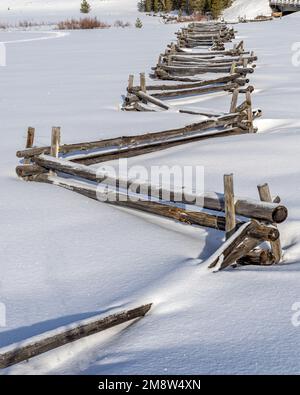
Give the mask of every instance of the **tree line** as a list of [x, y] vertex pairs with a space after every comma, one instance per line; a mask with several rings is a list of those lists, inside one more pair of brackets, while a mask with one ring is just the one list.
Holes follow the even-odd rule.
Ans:
[[145, 12], [170, 12], [176, 10], [186, 13], [188, 16], [196, 12], [202, 13], [211, 12], [213, 17], [215, 18], [219, 17], [222, 11], [227, 7], [231, 5], [232, 0], [140, 0], [138, 5], [140, 11]]

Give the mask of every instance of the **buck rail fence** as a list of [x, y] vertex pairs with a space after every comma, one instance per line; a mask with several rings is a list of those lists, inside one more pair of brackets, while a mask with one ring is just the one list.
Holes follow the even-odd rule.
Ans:
[[[227, 49], [235, 36], [235, 30], [222, 23], [192, 23], [177, 33], [177, 42], [169, 45], [161, 56], [150, 77], [154, 81], [148, 84], [145, 73], [140, 74], [139, 85], [134, 86], [134, 76], [130, 75], [123, 109], [127, 111], [170, 111], [170, 101], [178, 97], [208, 95], [214, 95], [220, 92], [230, 95], [229, 110], [222, 112], [179, 108], [177, 112], [200, 116], [204, 118], [180, 128], [108, 139], [70, 144], [61, 144], [61, 127], [52, 127], [50, 146], [34, 147], [35, 128], [28, 127], [26, 148], [16, 152], [20, 162], [16, 169], [17, 175], [24, 180], [46, 183], [61, 187], [106, 204], [124, 207], [179, 222], [186, 226], [206, 227], [224, 232], [225, 241], [206, 262], [208, 269], [213, 272], [239, 265], [272, 265], [282, 262], [282, 250], [278, 225], [287, 219], [288, 211], [278, 196], [272, 197], [268, 184], [258, 185], [259, 199], [242, 198], [235, 194], [233, 174], [224, 174], [224, 191], [202, 193], [200, 197], [195, 192], [184, 193], [179, 199], [175, 190], [168, 190], [150, 183], [108, 176], [106, 172], [94, 169], [91, 165], [114, 159], [125, 158], [153, 152], [196, 141], [257, 132], [253, 120], [261, 115], [261, 110], [253, 110], [251, 97], [254, 87], [249, 85], [247, 75], [254, 72], [257, 58], [253, 52], [245, 51], [243, 40]], [[0, 368], [4, 368], [83, 337], [107, 328], [145, 315], [152, 307], [148, 304], [135, 309], [104, 318], [94, 318], [86, 325], [78, 323], [70, 328], [63, 328], [55, 333], [45, 334], [40, 339], [30, 339], [22, 345], [16, 345], [0, 351]], [[245, 99], [238, 102], [243, 94]], [[132, 189], [134, 184], [134, 200]]]
[[[152, 76], [156, 82], [162, 80], [177, 80], [176, 85], [166, 82], [147, 86], [145, 73], [140, 73], [140, 86], [134, 86], [134, 77], [130, 75], [124, 107], [125, 110], [150, 110], [169, 110], [165, 99], [179, 95], [200, 95], [213, 92], [216, 87], [231, 93], [230, 110], [225, 113], [179, 110], [179, 112], [204, 116], [203, 120], [175, 129], [95, 141], [91, 141], [73, 144], [61, 144], [61, 127], [53, 127], [50, 146], [34, 147], [35, 129], [28, 127], [26, 149], [17, 152], [17, 157], [23, 160], [16, 168], [17, 175], [27, 181], [43, 182], [56, 185], [106, 203], [138, 210], [165, 217], [190, 225], [208, 227], [226, 232], [226, 242], [220, 249], [218, 256], [208, 267], [220, 270], [237, 263], [242, 264], [262, 264], [267, 265], [280, 262], [282, 255], [277, 224], [286, 220], [288, 213], [287, 208], [280, 203], [279, 198], [273, 201], [267, 184], [259, 187], [260, 201], [235, 197], [233, 187], [233, 175], [224, 175], [224, 193], [205, 193], [201, 198], [202, 205], [201, 210], [197, 203], [199, 197], [192, 193], [183, 196], [178, 200], [174, 191], [144, 183], [138, 183], [134, 180], [115, 179], [88, 166], [110, 160], [135, 156], [153, 152], [196, 141], [256, 132], [252, 121], [261, 114], [261, 110], [253, 110], [251, 94], [254, 88], [246, 85], [249, 81], [244, 76], [254, 71], [254, 65], [250, 66], [257, 59], [254, 53], [245, 51], [243, 40], [229, 49], [224, 45], [231, 42], [235, 36], [235, 30], [222, 23], [192, 23], [177, 33], [177, 43], [171, 43], [160, 58]], [[212, 71], [218, 74], [221, 69], [222, 76], [212, 80], [201, 77]], [[131, 184], [135, 183], [135, 189], [139, 199], [132, 200]], [[270, 243], [269, 250], [258, 247], [265, 241]], [[245, 100], [238, 104], [239, 93], [245, 94]], [[108, 192], [98, 187], [100, 183], [109, 186]], [[192, 205], [193, 209], [182, 208], [182, 204]], [[163, 198], [166, 192], [169, 197], [168, 202]]]

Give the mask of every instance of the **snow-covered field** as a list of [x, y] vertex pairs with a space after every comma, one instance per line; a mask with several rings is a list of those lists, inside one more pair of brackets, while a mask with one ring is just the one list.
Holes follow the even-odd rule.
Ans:
[[[161, 24], [157, 19], [143, 16], [144, 28], [140, 30], [133, 28], [75, 32], [60, 35], [56, 32], [0, 32], [0, 41], [7, 43], [7, 67], [0, 67], [0, 131], [1, 135], [0, 160], [1, 267], [0, 302], [7, 306], [7, 327], [0, 329], [0, 347], [99, 313], [154, 301], [154, 307], [149, 315], [126, 330], [122, 327], [84, 339], [6, 370], [3, 374], [95, 374], [280, 373], [300, 373], [299, 356], [300, 328], [292, 325], [292, 305], [300, 300], [300, 163], [299, 158], [300, 136], [300, 68], [293, 65], [292, 45], [300, 39], [299, 29], [300, 13], [273, 22], [236, 25], [238, 32], [237, 40], [244, 39], [247, 47], [258, 55], [257, 69], [250, 81], [257, 89], [253, 104], [263, 110], [265, 116], [257, 122], [260, 133], [191, 144], [131, 159], [130, 164], [156, 165], [189, 164], [205, 166], [205, 189], [222, 191], [222, 174], [234, 171], [237, 194], [256, 198], [256, 184], [268, 181], [274, 194], [279, 194], [290, 211], [289, 220], [280, 227], [285, 255], [283, 265], [269, 268], [248, 267], [229, 270], [216, 274], [209, 273], [204, 262], [222, 242], [222, 233], [180, 225], [174, 222], [111, 207], [53, 186], [21, 182], [14, 174], [16, 150], [24, 146], [27, 126], [35, 126], [37, 131], [37, 145], [49, 144], [51, 126], [62, 126], [63, 142], [75, 142], [163, 129], [196, 121], [197, 117], [173, 113], [126, 113], [118, 110], [129, 74], [149, 70], [156, 63], [158, 55], [173, 38], [178, 26]], [[41, 6], [41, 1], [33, 0], [24, 8], [21, 0], [1, 0], [0, 21], [18, 20], [31, 15], [37, 20], [46, 20], [50, 14], [53, 21], [76, 14], [75, 1], [48, 1], [49, 7]], [[124, 19], [134, 21], [137, 16], [135, 0], [107, 1], [99, 2], [99, 15], [106, 20]], [[229, 105], [229, 97], [223, 94], [199, 104], [209, 108]], [[49, 5], [53, 3], [60, 4], [60, 9]], [[5, 11], [10, 7], [14, 14]]]

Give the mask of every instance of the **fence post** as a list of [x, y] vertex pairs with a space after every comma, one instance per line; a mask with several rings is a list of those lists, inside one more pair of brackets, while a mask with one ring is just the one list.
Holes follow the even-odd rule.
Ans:
[[[32, 148], [34, 143], [35, 132], [35, 128], [31, 127], [28, 127], [27, 134], [26, 149]], [[25, 158], [24, 160], [24, 164], [30, 164], [31, 162], [30, 158]]]
[[51, 145], [51, 151], [50, 153], [52, 157], [58, 158], [60, 143], [60, 127], [54, 127], [52, 128]]
[[249, 129], [249, 133], [253, 133], [254, 132], [253, 121], [252, 102], [251, 93], [252, 92], [248, 91], [246, 93], [247, 112], [247, 118]]
[[128, 84], [128, 92], [132, 92], [131, 91], [133, 87], [134, 81], [134, 75], [129, 75]]
[[236, 227], [236, 219], [235, 208], [234, 193], [233, 174], [227, 174], [229, 175], [224, 175], [224, 196], [225, 210], [226, 226], [225, 231], [226, 229], [226, 237], [227, 239], [232, 236], [232, 235], [235, 231]]
[[140, 73], [140, 88], [142, 92], [146, 93], [146, 80], [145, 73]]
[[[258, 187], [259, 194], [261, 201], [270, 203], [273, 202], [269, 186], [266, 182], [265, 184], [259, 185], [258, 185], [257, 189]], [[271, 250], [275, 258], [275, 263], [279, 263], [281, 261], [282, 257], [282, 249], [281, 245], [280, 238], [279, 239], [275, 241], [270, 243], [271, 245]], [[276, 223], [273, 225], [277, 227]]]
[[235, 89], [232, 94], [232, 99], [230, 109], [230, 113], [235, 113], [237, 108], [238, 98], [239, 93], [239, 89]]

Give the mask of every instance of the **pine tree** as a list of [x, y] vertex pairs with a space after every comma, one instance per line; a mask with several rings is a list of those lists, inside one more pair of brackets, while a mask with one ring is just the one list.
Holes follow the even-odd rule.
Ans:
[[220, 15], [223, 9], [231, 5], [232, 0], [140, 0], [138, 4], [139, 10], [149, 12], [153, 11], [157, 13], [161, 11], [169, 12], [173, 10], [177, 10], [182, 13], [183, 12], [190, 14], [197, 12], [211, 12], [214, 18], [218, 18]]
[[173, 7], [173, 1], [171, 0], [166, 0], [165, 3], [165, 11], [168, 12], [172, 11]]
[[142, 21], [139, 19], [141, 18], [137, 18], [135, 23], [135, 27], [141, 29], [143, 26]]
[[161, 9], [161, 5], [160, 0], [153, 0], [153, 11], [156, 13], [160, 11]]
[[138, 5], [137, 5], [139, 13], [140, 12], [145, 12], [146, 10], [146, 2], [145, 0], [142, 0], [138, 1]]
[[85, 13], [86, 14], [90, 12], [91, 8], [91, 7], [87, 0], [82, 0], [80, 10], [81, 13]]
[[211, 0], [211, 10], [213, 18], [216, 19], [220, 16], [221, 12], [222, 12], [223, 6], [222, 0]]
[[151, 12], [153, 9], [152, 0], [145, 0], [145, 11], [147, 12]]

